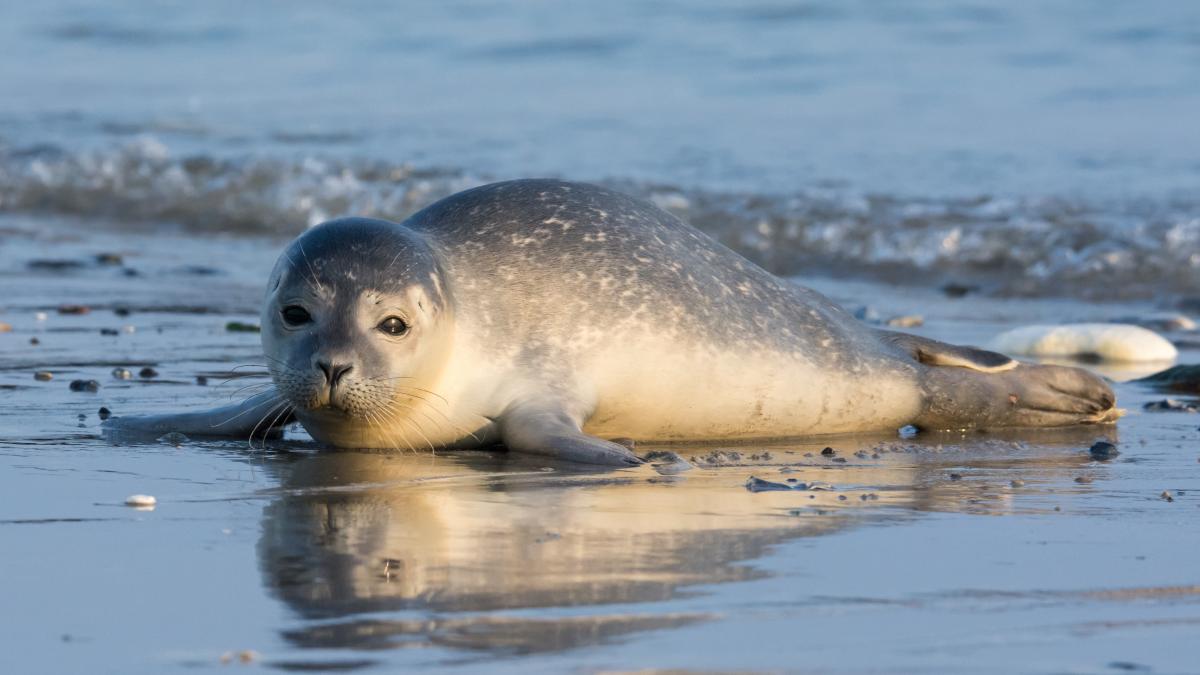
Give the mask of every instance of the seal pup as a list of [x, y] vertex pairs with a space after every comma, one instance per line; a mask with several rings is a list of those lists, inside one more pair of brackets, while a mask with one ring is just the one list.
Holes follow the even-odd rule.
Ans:
[[275, 388], [240, 404], [206, 412], [109, 420], [115, 429], [247, 436], [297, 419], [316, 440], [336, 447], [459, 448], [503, 444], [513, 451], [538, 453], [578, 462], [621, 465], [641, 461], [614, 437], [663, 442], [745, 440], [893, 430], [909, 424], [925, 429], [1063, 426], [1114, 421], [1114, 394], [1102, 379], [1076, 368], [1020, 364], [1001, 354], [868, 327], [820, 294], [779, 279], [654, 205], [593, 185], [540, 179], [496, 183], [457, 193], [424, 209], [399, 224], [361, 217], [332, 220], [306, 231], [284, 251], [270, 276], [261, 321], [263, 346]]

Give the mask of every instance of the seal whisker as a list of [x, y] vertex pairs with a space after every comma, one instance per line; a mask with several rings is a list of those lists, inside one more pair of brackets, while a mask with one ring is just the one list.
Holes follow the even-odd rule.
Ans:
[[[249, 407], [222, 421], [211, 425], [210, 428], [215, 428], [223, 426], [256, 409], [255, 407]], [[269, 403], [277, 403], [284, 400], [277, 395], [271, 399], [267, 399]], [[243, 403], [254, 397], [252, 396], [244, 400]]]
[[436, 452], [435, 446], [423, 432], [417, 420], [412, 419], [411, 416], [402, 415], [398, 409], [389, 410], [392, 420], [402, 424], [407, 423], [411, 426], [416, 433], [422, 437], [429, 446], [431, 451]]
[[282, 418], [286, 418], [286, 415], [292, 411], [293, 407], [290, 403], [282, 408], [271, 421], [264, 432], [263, 443], [262, 449], [266, 449], [266, 441], [271, 429], [275, 427], [277, 422]]
[[[401, 387], [417, 391], [431, 395], [441, 400], [444, 404], [449, 405], [448, 401], [441, 395], [427, 389], [410, 385], [397, 384], [392, 386]], [[402, 377], [382, 378], [372, 378], [373, 380], [380, 381], [389, 381], [418, 379], [410, 376], [400, 376]]]
[[410, 393], [406, 393], [411, 397], [426, 403], [429, 410], [442, 416], [446, 422], [446, 426], [431, 417], [421, 408], [407, 405], [401, 402], [395, 401], [391, 402], [393, 406], [401, 406], [406, 410], [419, 413], [436, 426], [442, 429], [448, 428], [452, 432], [473, 438], [478, 444], [481, 440], [474, 433], [466, 428], [456, 424], [449, 416], [432, 405], [428, 405], [428, 401], [422, 397]]
[[[416, 449], [408, 439], [407, 436], [402, 434], [400, 437], [408, 447], [410, 451], [415, 454], [417, 453]], [[388, 419], [395, 422], [403, 424], [404, 420], [399, 420], [392, 418], [382, 418], [380, 419]], [[398, 444], [396, 449], [399, 449]]]
[[[248, 445], [251, 450], [253, 450], [253, 437], [259, 428], [266, 419], [269, 416], [281, 407], [284, 407], [288, 405], [286, 401], [280, 401], [271, 407], [259, 420], [252, 429], [248, 437]], [[265, 438], [263, 447], [265, 448]]]
[[367, 414], [368, 418], [368, 422], [372, 427], [376, 427], [381, 435], [392, 444], [392, 449], [399, 451], [401, 450], [393, 435], [389, 434], [386, 430], [386, 426], [381, 418], [376, 414], [368, 411]]
[[[231, 392], [227, 398], [231, 400], [242, 392], [251, 389], [258, 387], [271, 387], [275, 383], [268, 381], [243, 386], [232, 392]], [[256, 393], [263, 393], [261, 392], [253, 392]]]
[[319, 280], [312, 264], [307, 255], [303, 246], [303, 243], [298, 240], [297, 243], [300, 250], [310, 272], [313, 283], [317, 286], [318, 289], [324, 292], [324, 287]]

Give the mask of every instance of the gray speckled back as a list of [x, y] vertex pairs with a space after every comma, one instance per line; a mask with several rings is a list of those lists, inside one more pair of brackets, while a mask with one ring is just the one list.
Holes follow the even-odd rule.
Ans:
[[413, 215], [403, 224], [426, 235], [443, 259], [459, 311], [473, 317], [484, 331], [520, 336], [533, 346], [554, 335], [592, 336], [571, 343], [587, 349], [593, 342], [651, 330], [666, 340], [736, 352], [741, 345], [758, 351], [766, 346], [786, 352], [802, 351], [810, 355], [814, 346], [857, 339], [864, 332], [850, 316], [817, 293], [785, 283], [675, 217], [645, 202], [597, 186], [544, 179], [530, 179], [491, 184], [453, 195]]

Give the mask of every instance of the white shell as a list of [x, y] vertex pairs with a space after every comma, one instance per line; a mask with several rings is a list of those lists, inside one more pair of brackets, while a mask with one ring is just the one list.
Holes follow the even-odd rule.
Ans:
[[1127, 362], [1172, 361], [1179, 354], [1172, 343], [1151, 330], [1134, 325], [1097, 323], [1091, 324], [1038, 325], [1019, 328], [1003, 333], [992, 341], [990, 348], [1007, 354], [1046, 357], [1075, 357], [1094, 356], [1106, 361]]
[[125, 505], [140, 508], [153, 508], [156, 504], [157, 501], [155, 497], [150, 495], [135, 494], [128, 496], [125, 500]]

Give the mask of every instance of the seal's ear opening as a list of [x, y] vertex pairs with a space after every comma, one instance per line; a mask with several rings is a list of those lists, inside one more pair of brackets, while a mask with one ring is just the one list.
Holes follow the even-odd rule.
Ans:
[[406, 292], [407, 299], [416, 312], [425, 317], [431, 320], [436, 319], [440, 313], [438, 305], [429, 295], [423, 287], [419, 285], [413, 285], [408, 288]]

